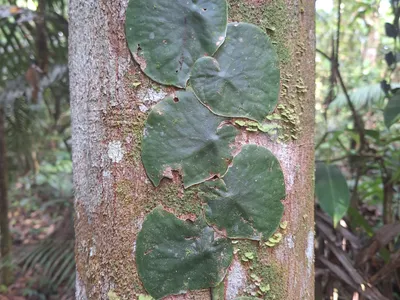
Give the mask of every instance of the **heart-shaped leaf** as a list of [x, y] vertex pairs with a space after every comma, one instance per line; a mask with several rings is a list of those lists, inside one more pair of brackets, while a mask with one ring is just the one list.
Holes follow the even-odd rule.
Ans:
[[350, 195], [348, 186], [345, 178], [338, 167], [334, 165], [327, 165], [323, 163], [318, 163], [316, 167], [315, 180], [315, 192], [321, 207], [333, 220], [334, 227], [346, 213], [348, 209], [350, 201]]
[[213, 57], [202, 57], [194, 64], [191, 74], [191, 84], [197, 97], [216, 114], [229, 117], [244, 117], [262, 122], [267, 114], [273, 111], [278, 101], [280, 82], [279, 60], [271, 42], [266, 34], [257, 26], [245, 23], [229, 23], [226, 40]]
[[186, 187], [202, 182], [216, 175], [221, 175], [225, 173], [232, 157], [230, 144], [234, 142], [235, 137], [238, 131], [231, 125], [221, 125], [225, 118], [217, 116], [212, 113], [198, 101], [192, 92], [179, 91], [175, 98], [169, 97], [157, 104], [152, 110], [147, 120], [142, 148], [142, 160], [148, 176], [154, 185], [158, 185], [162, 177], [171, 177], [171, 170], [180, 170]]
[[389, 23], [385, 23], [385, 32], [387, 36], [392, 38], [396, 38], [398, 34], [398, 30], [395, 25]]
[[387, 63], [387, 64], [390, 68], [396, 61], [396, 57], [395, 54], [391, 51], [389, 53], [385, 54], [385, 59]]
[[208, 181], [203, 184], [204, 192], [203, 197], [207, 202], [205, 213], [207, 221], [221, 229], [225, 229], [229, 238], [246, 238], [255, 240], [268, 239], [271, 235], [278, 228], [283, 212], [283, 206], [281, 201], [285, 196], [285, 187], [283, 174], [278, 161], [270, 151], [262, 147], [254, 145], [243, 146], [241, 151], [233, 160], [233, 164], [222, 178], [214, 181]]
[[170, 213], [157, 207], [147, 216], [137, 237], [136, 250], [136, 260], [138, 272], [145, 288], [154, 298], [158, 299], [168, 295], [182, 293], [188, 290], [193, 290], [214, 287], [222, 281], [233, 258], [233, 250], [231, 242], [226, 239], [214, 239], [214, 231], [201, 220], [194, 223], [180, 220]]
[[398, 89], [394, 94], [393, 96], [389, 98], [388, 104], [386, 106], [384, 110], [384, 119], [386, 127], [389, 128], [396, 122], [400, 119], [400, 89]]
[[135, 59], [140, 65], [143, 71], [152, 79], [162, 84], [185, 87], [189, 77], [190, 69], [196, 60], [205, 55], [213, 55], [225, 39], [227, 23], [227, 5], [226, 0], [176, 0], [172, 2], [168, 0], [130, 0], [127, 8], [125, 29], [128, 45]]

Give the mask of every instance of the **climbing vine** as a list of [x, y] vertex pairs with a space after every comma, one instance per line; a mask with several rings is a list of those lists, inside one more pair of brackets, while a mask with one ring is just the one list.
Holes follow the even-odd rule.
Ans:
[[[157, 207], [146, 216], [136, 243], [136, 262], [139, 276], [147, 292], [156, 299], [190, 290], [216, 287], [223, 281], [234, 256], [234, 245], [238, 239], [257, 240], [272, 248], [283, 236], [275, 231], [287, 225], [280, 223], [283, 213], [282, 200], [285, 196], [285, 185], [282, 171], [278, 161], [270, 151], [257, 145], [247, 145], [237, 150], [234, 141], [242, 130], [268, 132], [277, 128], [277, 124], [262, 124], [266, 120], [270, 120], [278, 101], [280, 84], [279, 59], [269, 38], [259, 27], [246, 23], [227, 23], [227, 0], [176, 0], [172, 6], [169, 0], [129, 1], [126, 20], [126, 36], [131, 53], [145, 74], [158, 83], [184, 89], [166, 98], [153, 107], [146, 121], [142, 144], [142, 161], [149, 179], [157, 187], [163, 177], [172, 178], [175, 170], [182, 176], [184, 188], [199, 185], [203, 214], [181, 219], [172, 213], [170, 207]], [[253, 260], [253, 252], [245, 252], [242, 261]], [[269, 292], [269, 285], [263, 285], [258, 292], [262, 294]], [[262, 280], [255, 277], [256, 282]]]

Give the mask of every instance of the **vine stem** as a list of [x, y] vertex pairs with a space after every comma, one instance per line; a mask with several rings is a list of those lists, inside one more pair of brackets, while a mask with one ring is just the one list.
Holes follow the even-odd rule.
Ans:
[[212, 287], [211, 290], [211, 299], [214, 300], [224, 300], [225, 292], [225, 284], [223, 280], [222, 282], [217, 285], [216, 287]]

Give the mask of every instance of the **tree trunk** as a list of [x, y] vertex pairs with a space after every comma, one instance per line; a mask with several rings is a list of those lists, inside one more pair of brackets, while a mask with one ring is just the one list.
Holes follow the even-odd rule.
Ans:
[[[139, 294], [146, 293], [138, 277], [135, 262], [135, 239], [145, 216], [150, 210], [167, 199], [179, 205], [186, 205], [184, 199], [190, 198], [187, 191], [182, 189], [179, 180], [163, 179], [159, 188], [154, 188], [147, 177], [140, 160], [140, 144], [148, 108], [174, 89], [159, 86], [143, 75], [137, 64], [132, 61], [125, 38], [124, 27], [127, 0], [99, 1], [90, 0], [84, 1], [71, 0], [70, 5], [70, 75], [76, 220], [75, 218], [77, 278], [77, 299], [136, 299]], [[258, 261], [257, 270], [270, 285], [270, 290], [265, 299], [314, 299], [313, 251], [314, 247], [313, 185], [314, 165], [314, 61], [315, 42], [314, 27], [314, 1], [294, 0], [229, 0], [229, 16], [231, 21], [246, 21], [262, 27], [270, 36], [276, 46], [280, 60], [281, 76], [281, 95], [276, 112], [283, 118], [283, 131], [278, 141], [273, 141], [267, 134], [243, 132], [238, 140], [240, 144], [258, 144], [270, 149], [278, 159], [284, 172], [287, 196], [283, 202], [285, 207], [283, 220], [288, 222], [282, 242], [273, 248], [260, 247], [250, 242], [241, 242], [242, 251], [249, 248], [256, 252]], [[250, 270], [236, 258], [228, 274], [225, 299], [233, 299], [238, 295], [242, 295], [251, 283]], [[174, 296], [169, 299], [211, 299], [209, 290], [189, 292], [186, 296]]]
[[[3, 107], [0, 104], [0, 258], [8, 261], [10, 257], [9, 256], [11, 253], [11, 237], [9, 229], [8, 214], [7, 179], [6, 149], [5, 123], [4, 119], [5, 119]], [[12, 271], [8, 263], [4, 267], [0, 269], [0, 282], [8, 286], [12, 281]]]

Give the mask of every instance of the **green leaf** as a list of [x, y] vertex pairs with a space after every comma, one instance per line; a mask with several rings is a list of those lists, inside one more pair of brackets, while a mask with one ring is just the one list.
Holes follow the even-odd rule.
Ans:
[[364, 130], [366, 136], [369, 136], [377, 141], [379, 141], [380, 137], [380, 131], [376, 130]]
[[350, 203], [350, 195], [348, 186], [345, 178], [338, 167], [334, 165], [327, 165], [323, 163], [318, 163], [316, 167], [315, 184], [315, 191], [321, 207], [333, 220], [334, 227], [346, 213]]
[[202, 182], [216, 175], [221, 175], [225, 173], [232, 158], [230, 144], [234, 142], [235, 137], [238, 131], [233, 126], [227, 125], [220, 126], [226, 119], [213, 114], [198, 101], [192, 92], [178, 91], [175, 98], [169, 97], [157, 104], [150, 113], [146, 124], [142, 150], [142, 160], [148, 176], [154, 185], [158, 185], [162, 177], [171, 175], [171, 170], [180, 170], [186, 187]]
[[278, 161], [270, 151], [262, 147], [254, 145], [246, 145], [234, 159], [233, 164], [222, 178], [214, 181], [208, 181], [203, 184], [204, 193], [202, 196], [207, 202], [205, 213], [208, 222], [215, 225], [221, 229], [225, 229], [229, 238], [245, 238], [257, 240], [263, 239], [266, 240], [275, 232], [279, 225], [283, 212], [283, 206], [281, 201], [285, 196], [285, 187], [283, 174]]
[[261, 29], [254, 25], [245, 23], [229, 23], [226, 41], [213, 57], [202, 57], [194, 64], [191, 74], [191, 84], [197, 97], [216, 114], [229, 117], [244, 117], [261, 122], [267, 114], [272, 112], [277, 104], [280, 85], [279, 61], [272, 44], [267, 36]]
[[252, 297], [243, 296], [241, 297], [236, 298], [233, 300], [256, 300], [260, 298]]
[[198, 219], [195, 223], [180, 220], [170, 213], [160, 208], [155, 208], [146, 218], [137, 239], [136, 254], [136, 260], [138, 272], [145, 288], [149, 294], [158, 299], [168, 295], [183, 293], [184, 291], [215, 287], [222, 281], [233, 258], [233, 249], [230, 241], [223, 239], [214, 240], [214, 232], [212, 228], [207, 226], [204, 221]]
[[386, 127], [389, 128], [400, 119], [400, 90], [397, 90], [397, 91], [389, 100], [384, 110], [384, 119]]
[[180, 87], [185, 87], [192, 66], [197, 59], [206, 55], [213, 55], [225, 39], [227, 23], [227, 5], [226, 0], [199, 0], [195, 1], [175, 0], [172, 5], [170, 0], [147, 0], [143, 1], [130, 0], [127, 9], [125, 30], [128, 44], [134, 58], [140, 65], [143, 71], [152, 79], [160, 83]]

